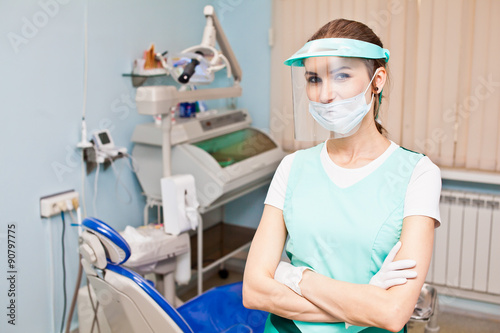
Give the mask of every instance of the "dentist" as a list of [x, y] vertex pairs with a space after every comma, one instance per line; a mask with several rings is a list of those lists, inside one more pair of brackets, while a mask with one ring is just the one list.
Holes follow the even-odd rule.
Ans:
[[[276, 172], [267, 195], [263, 215], [251, 246], [244, 275], [243, 299], [245, 307], [269, 311], [265, 332], [403, 332], [417, 302], [431, 260], [435, 227], [440, 226], [439, 203], [441, 184], [439, 168], [424, 155], [406, 149], [387, 139], [378, 118], [383, 90], [388, 80], [389, 52], [370, 28], [359, 22], [340, 19], [328, 23], [315, 33], [305, 45], [285, 62], [292, 70], [295, 134], [296, 140], [319, 141], [327, 133], [327, 139], [315, 147], [298, 151], [284, 158]], [[290, 263], [279, 260], [285, 246]]]

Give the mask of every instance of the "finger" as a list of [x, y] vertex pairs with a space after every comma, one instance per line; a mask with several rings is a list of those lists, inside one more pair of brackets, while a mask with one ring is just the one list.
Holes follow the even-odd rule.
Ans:
[[406, 259], [402, 260], [394, 261], [387, 265], [387, 270], [393, 271], [396, 270], [400, 270], [405, 269], [412, 268], [416, 266], [416, 261], [411, 259]]
[[384, 264], [393, 261], [397, 253], [401, 247], [401, 243], [402, 242], [398, 241], [391, 250], [384, 261]]
[[393, 271], [386, 273], [386, 278], [387, 280], [399, 278], [416, 278], [417, 276], [417, 272], [412, 270], [403, 270], [399, 271]]
[[406, 283], [407, 281], [407, 279], [405, 278], [398, 278], [394, 279], [386, 280], [384, 285], [386, 290], [393, 286], [398, 285], [402, 285]]

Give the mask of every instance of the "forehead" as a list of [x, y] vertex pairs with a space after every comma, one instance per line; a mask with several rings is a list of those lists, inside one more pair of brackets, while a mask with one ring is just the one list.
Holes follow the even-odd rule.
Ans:
[[330, 71], [344, 67], [347, 67], [353, 70], [367, 69], [366, 68], [364, 61], [359, 58], [347, 57], [327, 56], [324, 57], [312, 57], [304, 59], [304, 66], [307, 71], [323, 71], [325, 70]]

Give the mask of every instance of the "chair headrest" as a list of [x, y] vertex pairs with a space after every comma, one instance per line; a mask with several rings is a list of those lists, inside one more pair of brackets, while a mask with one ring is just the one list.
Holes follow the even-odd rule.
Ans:
[[98, 219], [90, 217], [83, 220], [82, 224], [85, 230], [86, 230], [97, 236], [101, 242], [106, 252], [106, 258], [108, 262], [116, 265], [120, 265], [128, 260], [131, 254], [131, 250], [129, 245], [123, 237], [114, 229], [102, 221]]

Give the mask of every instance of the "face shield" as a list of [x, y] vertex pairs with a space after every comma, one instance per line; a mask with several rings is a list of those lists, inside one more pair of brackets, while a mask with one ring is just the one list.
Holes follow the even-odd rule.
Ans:
[[295, 139], [301, 141], [323, 141], [331, 137], [336, 138], [349, 136], [356, 132], [363, 118], [371, 107], [372, 103], [371, 91], [368, 92], [370, 84], [375, 76], [369, 77], [364, 59], [389, 59], [389, 51], [374, 44], [352, 39], [329, 38], [314, 40], [307, 43], [291, 57], [284, 62], [291, 67], [295, 133]]

